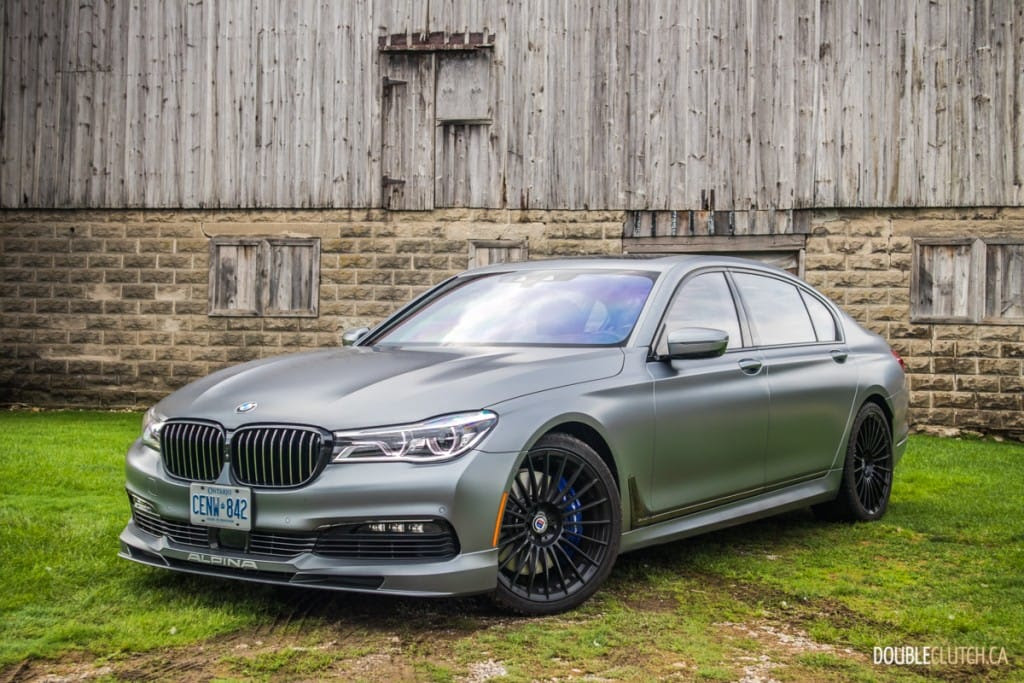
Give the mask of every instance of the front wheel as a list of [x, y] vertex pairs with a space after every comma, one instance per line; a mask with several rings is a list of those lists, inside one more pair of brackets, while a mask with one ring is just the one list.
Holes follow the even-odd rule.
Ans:
[[872, 521], [881, 518], [887, 509], [893, 478], [893, 463], [892, 432], [886, 415], [876, 403], [866, 403], [857, 415], [852, 428], [840, 486], [835, 500], [815, 506], [814, 512], [825, 519], [852, 521]]
[[499, 537], [499, 574], [494, 599], [500, 606], [525, 615], [541, 615], [557, 613], [576, 607], [593, 594], [609, 574], [617, 556], [621, 530], [619, 493], [609, 468], [589, 445], [570, 435], [552, 434], [544, 437], [530, 450], [512, 478]]

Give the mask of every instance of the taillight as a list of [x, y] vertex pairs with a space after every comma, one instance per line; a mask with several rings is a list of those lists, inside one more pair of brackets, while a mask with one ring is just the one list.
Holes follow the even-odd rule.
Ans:
[[907, 372], [907, 368], [906, 364], [904, 360], [896, 350], [891, 350], [891, 352], [905, 374]]

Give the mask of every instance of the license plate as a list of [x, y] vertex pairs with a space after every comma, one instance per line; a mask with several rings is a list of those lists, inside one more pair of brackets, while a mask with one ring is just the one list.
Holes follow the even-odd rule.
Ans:
[[244, 487], [234, 487], [209, 484], [192, 483], [189, 490], [190, 522], [197, 525], [246, 531], [251, 530], [252, 507], [251, 502], [251, 489]]

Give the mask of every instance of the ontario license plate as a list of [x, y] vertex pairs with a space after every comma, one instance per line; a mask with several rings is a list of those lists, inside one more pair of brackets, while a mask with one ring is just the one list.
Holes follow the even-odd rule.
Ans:
[[190, 523], [198, 525], [247, 531], [251, 530], [251, 489], [244, 487], [234, 487], [211, 484], [191, 483], [189, 492]]

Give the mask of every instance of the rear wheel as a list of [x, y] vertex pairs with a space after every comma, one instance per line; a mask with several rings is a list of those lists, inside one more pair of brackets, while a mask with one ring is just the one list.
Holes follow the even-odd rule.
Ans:
[[868, 521], [880, 519], [886, 511], [891, 491], [893, 475], [893, 454], [891, 429], [886, 415], [876, 403], [867, 403], [861, 408], [854, 422], [848, 447], [840, 487], [835, 500], [815, 506], [814, 512], [825, 519], [855, 521]]
[[511, 482], [499, 538], [499, 575], [494, 600], [501, 606], [526, 615], [552, 614], [576, 607], [592, 595], [609, 574], [617, 556], [621, 530], [619, 495], [610, 469], [589, 445], [566, 434], [551, 434], [542, 438], [527, 454]]

